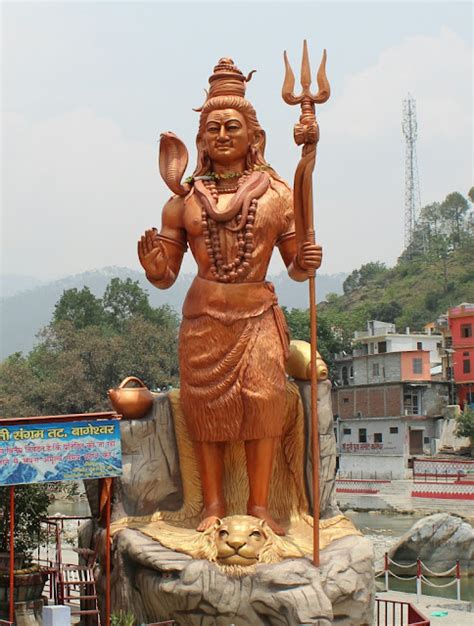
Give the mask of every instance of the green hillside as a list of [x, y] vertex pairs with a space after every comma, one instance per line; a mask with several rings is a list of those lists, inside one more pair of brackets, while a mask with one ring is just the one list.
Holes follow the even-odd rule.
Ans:
[[344, 282], [344, 294], [340, 296], [330, 294], [319, 307], [321, 316], [331, 321], [332, 326], [341, 329], [347, 338], [356, 330], [365, 329], [367, 320], [372, 319], [395, 323], [400, 331], [408, 326], [413, 330], [418, 330], [451, 307], [463, 302], [474, 302], [474, 241], [473, 214], [468, 202], [461, 194], [452, 193], [440, 204], [436, 203], [423, 208], [415, 232], [413, 242], [403, 253], [394, 268], [387, 268], [383, 263], [369, 263], [352, 272]]

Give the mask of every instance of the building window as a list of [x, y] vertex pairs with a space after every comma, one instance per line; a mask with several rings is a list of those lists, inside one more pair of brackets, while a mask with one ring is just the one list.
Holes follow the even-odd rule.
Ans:
[[386, 353], [387, 351], [387, 342], [385, 341], [380, 341], [382, 342], [378, 342], [378, 352], [381, 353]]
[[374, 443], [382, 443], [383, 440], [382, 433], [374, 433]]
[[463, 361], [463, 373], [467, 374], [471, 372], [470, 361], [471, 360], [467, 359]]
[[344, 428], [343, 431], [343, 435], [351, 435], [351, 429], [349, 428]]
[[461, 327], [461, 337], [463, 338], [467, 338], [472, 337], [472, 324], [462, 324]]
[[348, 397], [344, 397], [343, 400], [343, 402], [344, 404], [349, 403], [349, 399]]
[[367, 430], [364, 428], [359, 428], [358, 433], [359, 443], [367, 443]]
[[373, 363], [372, 372], [373, 376], [379, 376], [379, 369], [380, 371], [379, 364], [377, 363]]
[[353, 366], [351, 366], [350, 369], [350, 378], [353, 378], [354, 374]]
[[424, 437], [424, 444], [429, 444], [430, 442], [430, 437]]
[[451, 348], [452, 346], [452, 337], [446, 337], [445, 340], [445, 348]]
[[469, 357], [469, 354], [471, 353], [467, 352], [463, 352], [463, 356], [468, 357]]
[[422, 359], [420, 358], [413, 358], [412, 362], [413, 374], [422, 374]]
[[404, 409], [405, 415], [421, 415], [421, 394], [417, 389], [412, 391], [406, 391], [404, 394]]
[[399, 430], [398, 427], [390, 427], [390, 434], [398, 434]]
[[423, 345], [421, 341], [419, 342], [417, 342], [417, 350], [421, 350], [423, 349]]

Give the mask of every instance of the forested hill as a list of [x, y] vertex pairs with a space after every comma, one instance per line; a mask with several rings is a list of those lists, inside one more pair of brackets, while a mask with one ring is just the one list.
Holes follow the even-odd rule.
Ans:
[[[382, 263], [369, 263], [352, 272], [343, 284], [344, 295], [330, 294], [320, 306], [321, 313], [348, 336], [355, 330], [366, 329], [366, 320], [373, 319], [395, 323], [399, 331], [408, 326], [413, 330], [420, 329], [449, 308], [463, 302], [474, 302], [474, 223], [472, 210], [467, 200], [460, 193], [452, 193], [441, 203], [435, 203], [422, 209], [415, 231], [412, 244], [405, 250], [393, 268], [388, 268]], [[474, 196], [473, 188], [468, 195]]]
[[[52, 282], [35, 285], [35, 279], [29, 277], [3, 276], [4, 293], [10, 295], [0, 299], [0, 360], [17, 351], [29, 352], [36, 342], [35, 335], [50, 322], [55, 305], [65, 290], [72, 289], [81, 290], [86, 285], [94, 295], [101, 298], [111, 278], [129, 279], [139, 282], [143, 289], [149, 293], [151, 306], [156, 307], [168, 304], [177, 311], [181, 311], [182, 303], [193, 278], [190, 274], [181, 275], [171, 290], [161, 290], [152, 288], [145, 278], [144, 273], [126, 268], [111, 267], [67, 277]], [[285, 272], [268, 278], [275, 284], [280, 303], [290, 308], [307, 308], [307, 285], [303, 283], [294, 283]], [[321, 274], [318, 283], [318, 295], [322, 300], [331, 292], [342, 293], [342, 284], [347, 274], [340, 273], [328, 275]]]

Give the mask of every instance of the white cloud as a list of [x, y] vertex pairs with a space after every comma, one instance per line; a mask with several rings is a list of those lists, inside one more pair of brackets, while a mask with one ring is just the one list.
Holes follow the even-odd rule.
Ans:
[[[394, 261], [403, 248], [403, 137], [401, 131], [401, 105], [409, 90], [416, 99], [419, 131], [418, 152], [423, 203], [441, 199], [454, 189], [465, 193], [472, 183], [472, 149], [471, 50], [454, 32], [444, 28], [438, 36], [414, 36], [380, 53], [376, 63], [345, 79], [343, 86], [320, 111], [321, 141], [315, 181], [316, 223], [318, 238], [325, 247], [324, 272], [349, 271], [370, 260]], [[127, 139], [119, 125], [90, 109], [80, 109], [34, 122], [14, 112], [3, 115], [3, 211], [5, 271], [46, 276], [65, 274], [108, 265], [138, 266], [135, 249], [136, 239], [147, 226], [159, 226], [161, 207], [169, 194], [156, 171], [156, 146]], [[284, 124], [278, 118], [268, 130], [273, 147], [268, 159], [291, 179], [298, 155], [289, 137], [283, 142]], [[188, 272], [194, 266], [189, 258], [182, 268]]]
[[407, 38], [403, 42], [380, 53], [377, 63], [346, 78], [341, 94], [333, 94], [334, 103], [326, 116], [327, 130], [351, 139], [367, 139], [400, 133], [401, 103], [409, 91], [416, 99], [421, 139], [440, 138], [463, 138], [472, 128], [472, 50], [458, 35], [446, 28], [442, 28], [439, 37], [420, 36]]
[[109, 120], [99, 117], [91, 109], [82, 109], [35, 123], [15, 113], [5, 115], [3, 139], [5, 157], [3, 167], [3, 237], [4, 271], [34, 274], [60, 275], [110, 264], [137, 266], [135, 241], [151, 220], [159, 227], [161, 202], [167, 199], [156, 168], [156, 146], [126, 140], [119, 127]]

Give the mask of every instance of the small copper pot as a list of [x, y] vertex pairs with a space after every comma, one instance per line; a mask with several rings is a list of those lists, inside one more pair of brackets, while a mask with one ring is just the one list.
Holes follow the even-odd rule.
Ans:
[[[133, 376], [129, 376], [123, 380], [117, 388], [113, 389], [109, 389], [108, 394], [111, 402], [116, 411], [124, 417], [128, 419], [138, 419], [143, 417], [148, 413], [152, 406], [153, 402], [153, 395], [139, 378]], [[140, 387], [126, 387], [131, 382], [139, 383]]]

